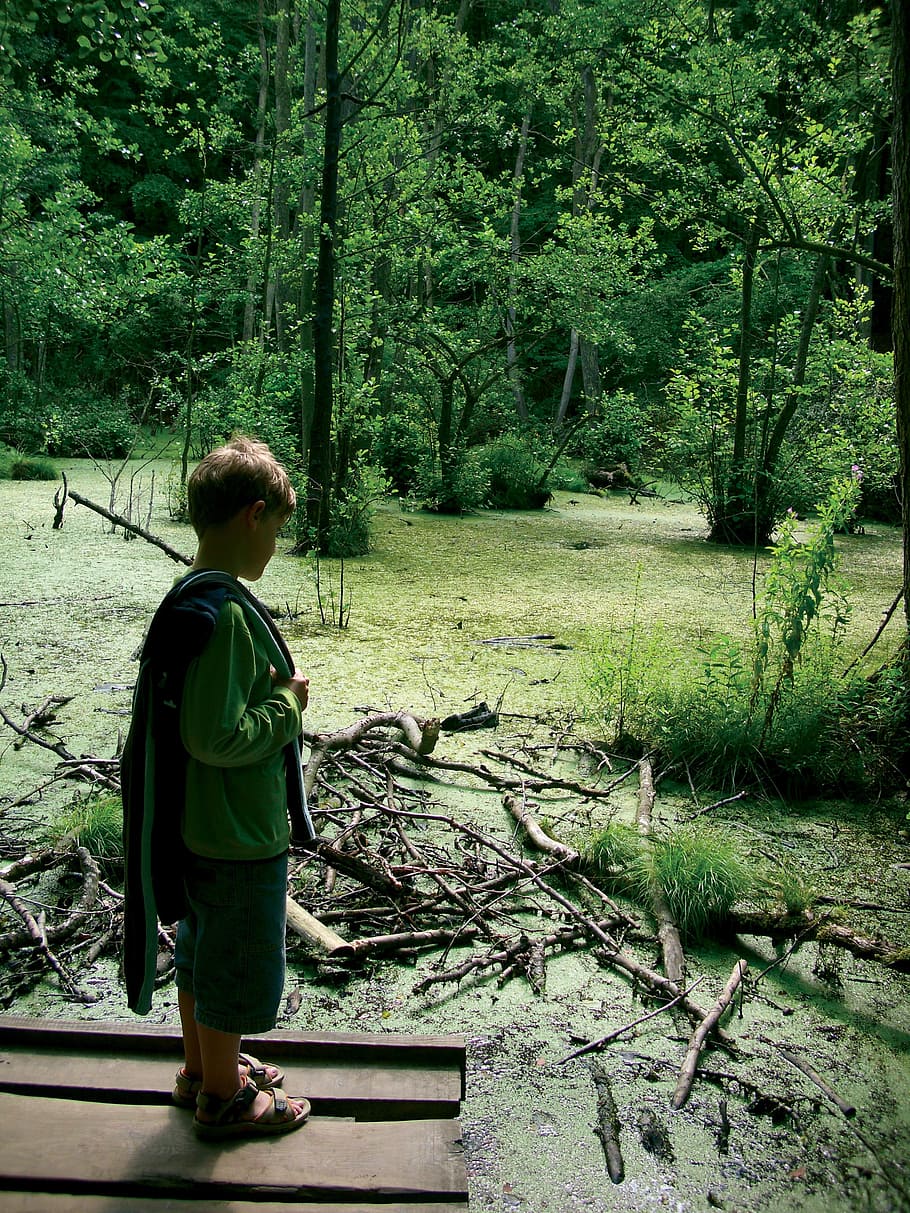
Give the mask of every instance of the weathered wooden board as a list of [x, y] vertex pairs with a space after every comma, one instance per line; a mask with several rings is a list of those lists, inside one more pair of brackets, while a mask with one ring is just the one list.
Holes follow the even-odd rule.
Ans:
[[[247, 1050], [281, 1065], [286, 1074], [284, 1086], [290, 1095], [307, 1095], [317, 1114], [352, 1115], [365, 1120], [457, 1116], [464, 1083], [464, 1045], [460, 1038], [330, 1034], [321, 1036], [279, 1031], [265, 1038], [251, 1037], [243, 1043]], [[7, 1018], [0, 1020], [0, 1092], [59, 1095], [71, 1099], [126, 1103], [169, 1104], [174, 1072], [181, 1061], [180, 1036], [171, 1029], [151, 1030], [119, 1025], [106, 1032], [102, 1023], [75, 1025]]]
[[131, 1199], [126, 1205], [122, 1197], [64, 1194], [41, 1192], [22, 1192], [10, 1193], [0, 1191], [0, 1213], [122, 1213], [126, 1210], [130, 1213], [466, 1213], [467, 1203], [380, 1203], [306, 1203], [240, 1202], [219, 1200], [200, 1202], [169, 1197]]
[[464, 1042], [459, 1038], [278, 1032], [243, 1042], [248, 1051], [283, 1065], [288, 1093], [308, 1095], [315, 1113], [303, 1128], [284, 1137], [201, 1143], [192, 1132], [192, 1114], [169, 1105], [169, 1092], [181, 1054], [179, 1034], [170, 1029], [15, 1019], [0, 1017], [0, 1213], [200, 1213], [201, 1209], [240, 1213], [298, 1210], [316, 1213], [450, 1213], [467, 1208], [467, 1182], [457, 1117], [464, 1084]]
[[201, 1199], [244, 1199], [254, 1194], [289, 1201], [300, 1198], [350, 1200], [359, 1196], [410, 1199], [464, 1197], [464, 1168], [457, 1120], [370, 1122], [314, 1117], [304, 1128], [284, 1137], [202, 1144], [194, 1136], [189, 1115], [175, 1108], [117, 1105], [0, 1094], [0, 1188], [39, 1188], [51, 1191], [146, 1195], [158, 1191]]

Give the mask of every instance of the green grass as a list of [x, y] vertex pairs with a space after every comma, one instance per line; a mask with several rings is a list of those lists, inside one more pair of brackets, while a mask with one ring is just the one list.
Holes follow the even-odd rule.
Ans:
[[583, 864], [593, 878], [609, 885], [628, 883], [641, 859], [642, 842], [637, 830], [620, 822], [612, 821], [605, 828], [592, 832], [587, 839], [582, 840], [578, 848]]
[[123, 856], [122, 834], [123, 820], [122, 802], [117, 795], [94, 795], [74, 802], [57, 818], [48, 832], [48, 841], [53, 845], [64, 847], [70, 844], [84, 846], [95, 859], [106, 865], [116, 866]]
[[40, 456], [21, 455], [14, 452], [1, 452], [0, 457], [0, 478], [22, 481], [52, 481], [58, 479], [58, 471], [53, 462], [46, 457]]
[[754, 877], [748, 866], [742, 861], [729, 837], [715, 828], [682, 826], [663, 837], [651, 837], [650, 860], [640, 866], [637, 873], [637, 888], [641, 900], [645, 902], [653, 880], [663, 892], [671, 912], [682, 934], [698, 939], [729, 913], [735, 903], [748, 895], [754, 887]]

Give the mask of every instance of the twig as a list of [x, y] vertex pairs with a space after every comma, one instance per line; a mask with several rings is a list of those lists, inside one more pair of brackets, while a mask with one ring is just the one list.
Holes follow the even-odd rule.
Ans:
[[765, 1041], [770, 1044], [789, 1062], [798, 1069], [815, 1084], [830, 1101], [834, 1103], [846, 1118], [850, 1119], [856, 1115], [856, 1107], [843, 1099], [821, 1076], [809, 1063], [776, 1041]]
[[704, 980], [703, 975], [690, 984], [688, 988], [663, 1005], [612, 1031], [606, 1035], [579, 1048], [562, 1058], [554, 1064], [561, 1065], [569, 1061], [593, 1051], [598, 1050], [608, 1043], [643, 1023], [661, 1014], [675, 1006], [686, 997]]

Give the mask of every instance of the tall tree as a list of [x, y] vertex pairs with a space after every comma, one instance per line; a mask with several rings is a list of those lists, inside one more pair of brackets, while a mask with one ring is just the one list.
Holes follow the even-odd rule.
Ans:
[[[903, 582], [905, 619], [910, 633], [910, 0], [892, 0], [892, 76], [893, 120], [891, 144], [892, 161], [894, 249], [894, 291], [892, 315], [892, 329], [894, 349], [894, 379], [900, 466], [901, 502], [904, 543], [903, 562]], [[910, 667], [910, 643], [904, 656]]]

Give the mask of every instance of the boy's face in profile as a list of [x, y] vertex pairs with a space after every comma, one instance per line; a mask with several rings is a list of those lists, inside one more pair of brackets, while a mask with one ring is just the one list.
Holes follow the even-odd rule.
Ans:
[[259, 501], [241, 511], [247, 524], [243, 531], [246, 541], [242, 570], [239, 575], [250, 581], [255, 581], [260, 578], [275, 552], [278, 533], [288, 520], [288, 515], [282, 512], [269, 512], [264, 501]]

